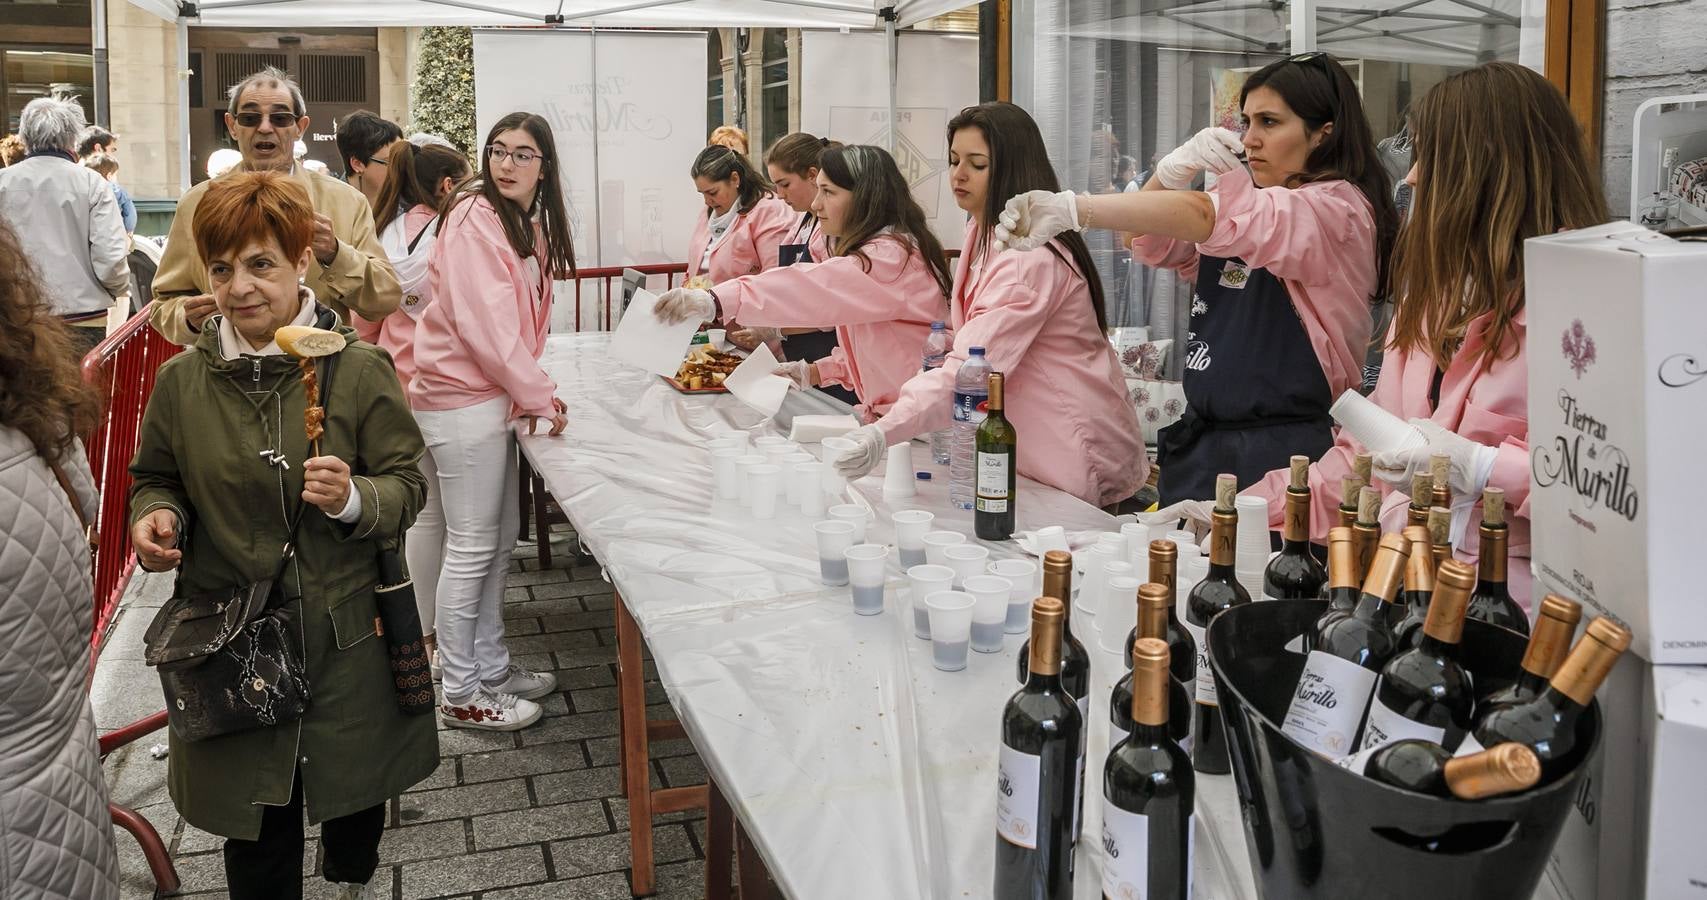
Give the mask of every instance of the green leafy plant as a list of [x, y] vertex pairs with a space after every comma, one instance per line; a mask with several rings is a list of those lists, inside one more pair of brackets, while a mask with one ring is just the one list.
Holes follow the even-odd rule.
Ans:
[[424, 27], [420, 35], [416, 69], [411, 90], [411, 119], [413, 130], [442, 135], [467, 154], [476, 146], [475, 97], [471, 30], [466, 27]]

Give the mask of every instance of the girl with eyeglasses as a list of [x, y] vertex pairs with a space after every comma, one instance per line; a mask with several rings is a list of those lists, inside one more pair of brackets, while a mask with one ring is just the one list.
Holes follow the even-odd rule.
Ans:
[[544, 422], [555, 437], [567, 426], [566, 409], [539, 363], [549, 328], [553, 280], [574, 278], [575, 264], [568, 218], [557, 173], [555, 143], [549, 123], [537, 114], [513, 113], [497, 121], [486, 138], [482, 177], [466, 183], [449, 199], [427, 267], [432, 301], [417, 323], [414, 344], [415, 372], [407, 387], [437, 477], [446, 531], [436, 597], [436, 631], [443, 692], [440, 718], [448, 726], [500, 731], [516, 730], [534, 723], [542, 713], [536, 700], [554, 692], [556, 678], [515, 665], [503, 641], [502, 600], [509, 555], [518, 534], [518, 475], [512, 427], [524, 422], [531, 434]]
[[951, 277], [942, 249], [892, 157], [884, 149], [864, 144], [827, 148], [820, 156], [814, 212], [827, 239], [828, 258], [820, 263], [802, 263], [716, 283], [710, 290], [678, 288], [664, 294], [654, 311], [665, 322], [723, 319], [772, 329], [836, 325], [839, 347], [819, 362], [793, 361], [779, 369], [803, 389], [832, 383], [853, 388], [867, 417], [883, 414], [894, 403], [901, 385], [919, 368], [920, 351], [934, 321], [942, 319]]
[[[995, 237], [1011, 248], [1028, 249], [1062, 232], [1094, 227], [1136, 233], [1133, 257], [1150, 265], [1176, 269], [1195, 282], [1189, 338], [1183, 345], [1188, 412], [1159, 436], [1160, 491], [1163, 505], [1212, 496], [1217, 473], [1236, 473], [1241, 484], [1255, 481], [1297, 453], [1319, 458], [1334, 442], [1329, 406], [1344, 391], [1359, 388], [1372, 325], [1371, 301], [1386, 294], [1387, 260], [1398, 226], [1389, 185], [1354, 83], [1343, 67], [1326, 54], [1306, 54], [1267, 65], [1247, 78], [1239, 96], [1246, 134], [1207, 128], [1160, 161], [1151, 180], [1138, 192], [1093, 196], [1035, 190], [1009, 201]], [[1217, 177], [1208, 192], [1189, 189], [1203, 171]], [[1188, 506], [1162, 510], [1159, 519], [1200, 509]]]
[[[1523, 246], [1526, 239], [1601, 224], [1610, 217], [1586, 139], [1559, 90], [1531, 69], [1499, 61], [1457, 73], [1440, 82], [1413, 106], [1414, 164], [1405, 180], [1413, 187], [1413, 210], [1395, 245], [1393, 285], [1396, 309], [1380, 377], [1371, 400], [1424, 432], [1428, 444], [1405, 452], [1376, 454], [1373, 474], [1392, 487], [1384, 505], [1383, 525], [1394, 530], [1403, 524], [1412, 475], [1426, 471], [1431, 454], [1449, 454], [1455, 556], [1471, 563], [1478, 558], [1477, 505], [1486, 486], [1503, 488], [1509, 511], [1509, 592], [1527, 607], [1530, 591], [1528, 499], [1530, 472], [1527, 432], [1526, 329]], [[1330, 527], [1352, 456], [1365, 450], [1343, 430], [1336, 445], [1311, 468], [1313, 538], [1321, 542]], [[1278, 528], [1288, 471], [1275, 471], [1245, 493], [1269, 498], [1272, 524]]]
[[992, 102], [965, 109], [948, 123], [949, 179], [957, 204], [969, 217], [951, 291], [949, 317], [955, 340], [942, 368], [918, 372], [916, 344], [909, 344], [912, 374], [886, 416], [850, 435], [859, 446], [833, 461], [843, 476], [861, 477], [876, 467], [885, 447], [948, 426], [956, 375], [974, 346], [983, 347], [991, 365], [1005, 376], [1005, 412], [1023, 436], [1016, 465], [1020, 473], [1098, 506], [1111, 506], [1132, 496], [1147, 475], [1139, 425], [1112, 347], [1105, 337], [1104, 291], [1082, 236], [1069, 231], [1030, 251], [992, 252], [992, 235], [1005, 198], [1030, 190], [1053, 191], [1059, 186], [1037, 124], [1023, 109], [1010, 103]]

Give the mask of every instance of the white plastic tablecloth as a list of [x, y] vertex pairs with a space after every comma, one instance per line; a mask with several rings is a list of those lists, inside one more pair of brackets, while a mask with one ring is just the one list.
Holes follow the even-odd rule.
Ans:
[[[1002, 653], [973, 655], [966, 670], [947, 674], [932, 667], [929, 642], [912, 637], [902, 570], [892, 554], [884, 615], [855, 616], [848, 589], [821, 586], [811, 522], [782, 503], [776, 520], [757, 521], [737, 503], [714, 502], [706, 436], [729, 428], [780, 434], [795, 414], [846, 411], [823, 394], [794, 392], [773, 424], [728, 395], [683, 395], [654, 375], [615, 365], [605, 357], [606, 334], [551, 337], [543, 362], [568, 406], [570, 425], [563, 437], [522, 436], [523, 449], [589, 549], [604, 566], [648, 642], [670, 701], [705, 764], [743, 822], [781, 889], [800, 900], [981, 898], [992, 895], [998, 722], [1005, 701], [1015, 690], [1020, 636], [1010, 634]], [[1256, 897], [1234, 790], [1229, 776], [1198, 776], [1197, 897]], [[947, 467], [931, 465], [924, 445], [915, 443], [915, 468], [934, 472], [913, 497], [892, 505], [882, 497], [881, 474], [851, 484], [847, 499], [873, 509], [867, 540], [892, 544], [890, 513], [919, 507], [936, 513], [934, 526], [972, 534], [971, 514], [947, 504]], [[1093, 699], [1084, 834], [1100, 835], [1100, 762], [1106, 753], [1108, 690], [1122, 669], [1116, 655], [1096, 650], [1094, 624], [1076, 616], [1073, 629], [1093, 653]], [[1075, 547], [1116, 526], [1111, 516], [1063, 493], [1020, 479], [1019, 529], [1062, 524]], [[1075, 881], [1077, 898], [1099, 898], [1098, 840], [1083, 840]], [[1013, 541], [989, 545], [993, 559], [1023, 555]]]

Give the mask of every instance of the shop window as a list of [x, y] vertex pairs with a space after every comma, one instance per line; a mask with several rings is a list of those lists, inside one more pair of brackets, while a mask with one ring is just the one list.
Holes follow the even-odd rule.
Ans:
[[789, 108], [790, 90], [787, 29], [768, 29], [763, 33], [761, 78], [763, 111], [762, 116], [762, 135], [757, 147], [752, 148], [755, 152], [754, 159], [763, 159], [763, 153], [777, 140], [789, 133]]
[[77, 100], [84, 109], [86, 119], [93, 120], [93, 59], [91, 54], [53, 50], [6, 49], [0, 52], [3, 59], [4, 111], [6, 120], [6, 133], [16, 133], [22, 110], [31, 101], [43, 96]]
[[707, 133], [724, 123], [724, 94], [725, 88], [722, 65], [723, 49], [720, 33], [716, 30], [711, 30], [708, 34], [707, 67], [707, 114], [706, 121]]

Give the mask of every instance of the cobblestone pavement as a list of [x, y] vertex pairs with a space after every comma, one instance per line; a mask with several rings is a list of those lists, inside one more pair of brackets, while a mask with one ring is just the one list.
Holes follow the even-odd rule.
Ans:
[[[508, 642], [519, 663], [558, 674], [559, 692], [544, 700], [545, 718], [530, 729], [504, 734], [440, 729], [441, 764], [434, 774], [389, 805], [388, 828], [380, 848], [377, 897], [410, 900], [626, 900], [630, 883], [627, 814], [619, 783], [612, 590], [593, 565], [576, 566], [571, 533], [560, 529], [552, 535], [555, 567], [540, 571], [533, 542], [518, 544], [505, 596]], [[166, 740], [163, 731], [118, 750], [105, 763], [113, 801], [136, 808], [156, 826], [173, 854], [185, 897], [225, 897], [220, 839], [185, 824], [171, 805], [165, 783], [166, 761], [152, 759], [149, 748]], [[133, 584], [98, 666], [93, 691], [97, 727], [105, 732], [163, 708], [158, 678], [142, 664], [142, 632], [171, 589], [171, 576], [143, 574]], [[704, 817], [698, 812], [657, 817], [658, 898], [697, 898], [703, 894]], [[653, 744], [652, 779], [656, 787], [703, 782], [705, 771], [686, 740]], [[154, 897], [153, 883], [134, 839], [120, 830], [117, 835], [125, 900]], [[330, 897], [329, 885], [318, 877], [318, 829], [310, 827], [305, 856], [305, 897]], [[652, 718], [672, 715], [649, 661], [647, 695]]]

